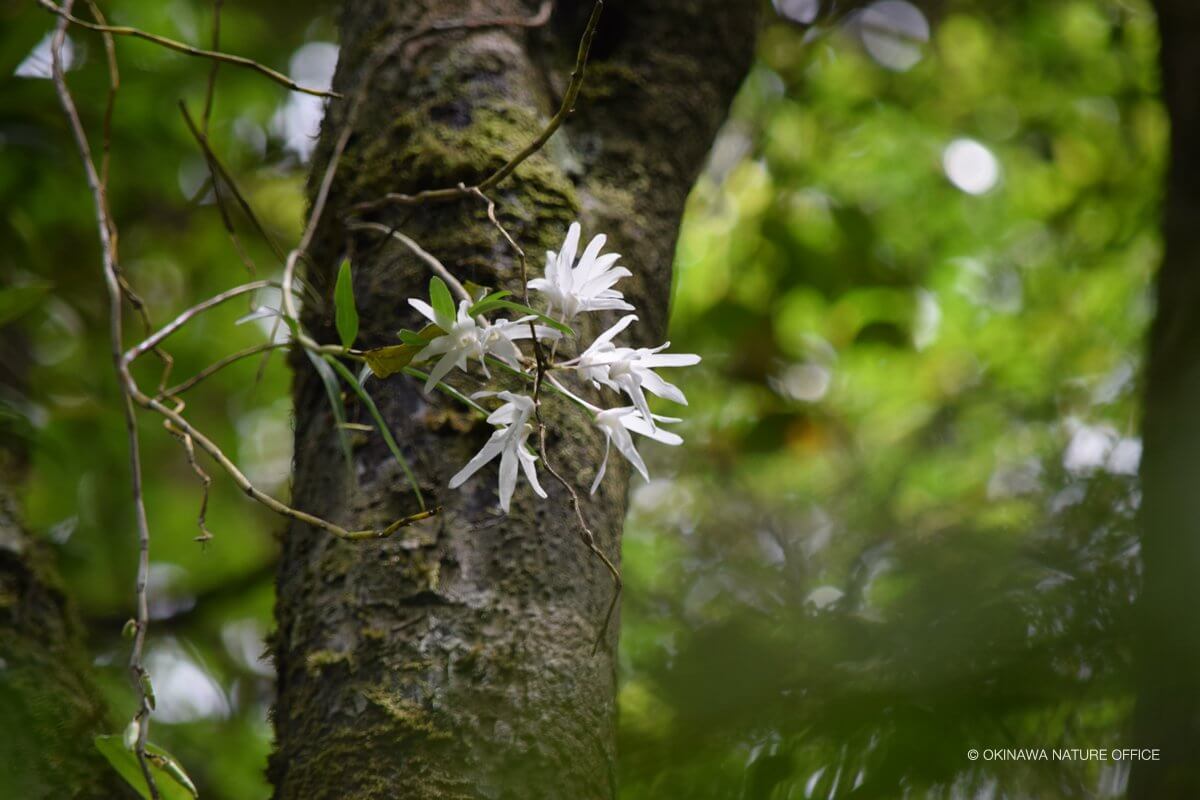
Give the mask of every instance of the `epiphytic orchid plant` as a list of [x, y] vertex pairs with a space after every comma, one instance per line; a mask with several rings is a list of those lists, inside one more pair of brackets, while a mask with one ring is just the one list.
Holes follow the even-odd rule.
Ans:
[[[531, 290], [544, 298], [544, 310], [513, 301], [508, 292], [496, 292], [472, 298], [461, 285], [456, 287], [463, 297], [456, 303], [445, 279], [432, 277], [428, 301], [412, 297], [408, 302], [429, 323], [420, 331], [400, 330], [401, 345], [365, 352], [364, 357], [376, 376], [385, 377], [401, 369], [424, 378], [427, 393], [439, 387], [480, 409], [479, 402], [502, 402], [486, 418], [496, 429], [478, 453], [449, 481], [450, 489], [462, 485], [487, 464], [499, 457], [498, 505], [507, 513], [520, 473], [524, 475], [536, 495], [546, 497], [537, 476], [538, 447], [529, 442], [536, 433], [541, 441], [539, 406], [543, 387], [577, 405], [606, 437], [605, 455], [596, 468], [591, 490], [594, 495], [606, 472], [609, 454], [613, 446], [648, 480], [648, 470], [634, 443], [632, 433], [669, 445], [682, 444], [682, 438], [658, 426], [680, 420], [651, 413], [646, 393], [686, 405], [685, 395], [654, 370], [698, 364], [698, 355], [665, 353], [670, 343], [653, 348], [622, 346], [616, 340], [638, 317], [631, 313], [585, 344], [570, 325], [587, 313], [635, 309], [614, 286], [632, 272], [618, 264], [619, 254], [603, 252], [606, 236], [597, 234], [578, 256], [582, 227], [573, 222], [559, 251], [547, 253], [544, 276], [526, 281], [526, 298]], [[581, 398], [554, 375], [572, 371], [611, 401], [605, 408]], [[475, 372], [486, 386], [467, 397], [445, 381], [454, 371]], [[528, 394], [492, 386], [494, 371], [519, 377], [529, 389]], [[415, 365], [431, 364], [428, 373], [419, 372]], [[353, 301], [339, 292], [339, 304]]]

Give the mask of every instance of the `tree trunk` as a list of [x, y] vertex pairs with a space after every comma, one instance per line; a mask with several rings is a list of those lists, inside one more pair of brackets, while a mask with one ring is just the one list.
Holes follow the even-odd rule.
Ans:
[[[286, 531], [278, 577], [276, 750], [269, 767], [277, 798], [606, 798], [615, 794], [615, 624], [592, 655], [613, 590], [608, 571], [582, 544], [568, 495], [547, 476], [548, 501], [519, 486], [508, 517], [498, 512], [493, 466], [453, 492], [445, 484], [481, 445], [491, 430], [441, 395], [426, 397], [412, 378], [367, 382], [423, 488], [445, 510], [433, 519], [379, 542], [350, 544], [295, 523]], [[603, 231], [634, 273], [621, 287], [641, 311], [640, 338], [657, 343], [664, 337], [674, 246], [684, 201], [753, 52], [758, 3], [721, 0], [627, 1], [606, 4], [577, 111], [549, 144], [492, 193], [505, 226], [530, 255], [530, 270], [540, 275], [542, 250], [557, 249], [571, 220], [581, 219], [587, 236]], [[515, 28], [444, 32], [414, 44], [378, 72], [340, 167], [307, 276], [327, 298], [341, 253], [353, 252], [363, 346], [394, 344], [397, 329], [418, 324], [405, 299], [425, 296], [430, 273], [407, 251], [375, 234], [349, 234], [340, 222], [350, 205], [394, 191], [407, 192], [476, 183], [536, 137], [559, 103], [591, 3], [558, 1], [551, 24], [534, 32]], [[356, 487], [346, 478], [323, 389], [302, 358], [297, 360], [294, 502], [306, 510], [357, 526], [382, 524], [416, 509], [414, 495], [378, 436], [368, 436], [354, 448]], [[520, 292], [520, 264], [487, 219], [485, 206], [473, 198], [376, 213], [438, 256], [459, 279]], [[534, 9], [518, 1], [377, 0], [345, 4], [341, 19], [342, 50], [334, 88], [348, 94], [357, 87], [369, 51], [394, 33], [437, 20], [530, 15]], [[603, 446], [588, 420], [547, 400], [550, 460], [584, 496]], [[619, 473], [583, 506], [601, 549], [618, 559], [626, 478]], [[335, 102], [327, 117], [313, 174], [318, 181], [345, 114], [345, 104]], [[330, 314], [310, 309], [306, 325], [331, 342]], [[347, 414], [370, 421], [353, 403]]]
[[[43, 546], [28, 536], [21, 523], [16, 491], [25, 474], [25, 440], [0, 417], [0, 715], [5, 731], [0, 737], [0, 796], [7, 798], [97, 800], [124, 796], [123, 783], [93, 746], [93, 736], [114, 731], [89, 673], [88, 659], [73, 612]], [[0, 396], [23, 392], [27, 348], [11, 327], [0, 332]]]
[[1139, 747], [1160, 748], [1162, 760], [1134, 763], [1129, 797], [1139, 800], [1168, 800], [1200, 797], [1200, 616], [1200, 474], [1195, 467], [1200, 444], [1200, 109], [1200, 7], [1192, 0], [1156, 0], [1161, 38], [1162, 88], [1172, 127], [1164, 226], [1165, 254], [1159, 277], [1157, 314], [1150, 338], [1144, 425], [1142, 558], [1144, 566], [1144, 587], [1139, 603], [1139, 693], [1134, 737]]

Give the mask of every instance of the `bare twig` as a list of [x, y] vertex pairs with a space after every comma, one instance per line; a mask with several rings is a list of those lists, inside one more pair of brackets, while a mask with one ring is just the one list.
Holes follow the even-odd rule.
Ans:
[[[179, 440], [184, 450], [189, 465], [197, 476], [201, 483], [202, 497], [198, 515], [198, 525], [201, 534], [194, 540], [204, 545], [214, 537], [206, 526], [206, 519], [209, 496], [212, 479], [199, 465], [196, 459], [194, 445], [191, 437], [176, 428], [168, 421], [164, 421], [164, 428]], [[182, 400], [177, 399], [176, 412], [182, 412], [184, 405]]]
[[351, 208], [354, 213], [368, 212], [389, 205], [415, 205], [453, 201], [469, 195], [476, 189], [483, 191], [493, 188], [512, 174], [518, 166], [541, 149], [561, 126], [573, 111], [576, 100], [583, 84], [590, 50], [604, 4], [603, 0], [596, 0], [579, 45], [576, 61], [558, 110], [537, 137], [490, 175], [474, 186], [465, 185], [422, 191], [411, 194], [389, 193], [378, 199], [357, 204]]
[[[305, 255], [319, 225], [340, 160], [355, 126], [359, 112], [365, 102], [372, 78], [381, 66], [407, 44], [434, 33], [460, 29], [473, 30], [507, 26], [534, 27], [545, 24], [549, 19], [552, 3], [544, 1], [537, 14], [532, 18], [502, 17], [435, 21], [408, 32], [397, 34], [375, 52], [365, 67], [347, 111], [342, 130], [335, 143], [311, 207], [310, 215], [298, 245], [287, 257], [283, 282], [283, 301], [286, 315], [299, 322], [294, 303], [290, 295], [290, 289], [299, 259]], [[302, 344], [310, 349], [322, 347], [301, 331], [299, 337]], [[602, 0], [597, 0], [597, 7], [588, 25], [593, 31]], [[456, 195], [464, 194], [464, 189], [454, 188]], [[582, 81], [582, 70], [577, 68], [579, 74]], [[585, 37], [590, 44], [590, 34]]]
[[[545, 467], [570, 495], [579, 526], [581, 540], [596, 557], [600, 559], [609, 572], [614, 584], [614, 592], [592, 650], [594, 656], [605, 636], [622, 589], [622, 580], [619, 570], [597, 545], [594, 535], [586, 521], [578, 491], [553, 466], [550, 462], [546, 445], [546, 426], [541, 415], [541, 392], [548, 366], [534, 323], [529, 322], [536, 362], [533, 396], [540, 456]], [[524, 303], [529, 306], [527, 257], [525, 252], [498, 220], [495, 203], [478, 187], [472, 187], [467, 190], [487, 204], [487, 217], [518, 256], [520, 263]]]
[[574, 110], [575, 102], [582, 87], [591, 46], [604, 5], [603, 0], [596, 0], [579, 45], [575, 65], [570, 76], [568, 85], [557, 112], [540, 134], [507, 163], [479, 185], [480, 190], [486, 191], [504, 180], [525, 160], [541, 149]]
[[193, 388], [204, 380], [228, 366], [240, 360], [260, 353], [288, 347], [290, 343], [284, 342], [267, 342], [249, 347], [225, 357], [203, 369], [187, 380], [162, 391], [156, 399], [167, 397], [173, 398], [181, 395]]
[[[206, 89], [205, 100], [202, 117], [202, 132], [207, 138], [209, 127], [209, 123], [213, 106], [216, 80], [220, 64], [220, 60], [214, 60], [211, 65]], [[212, 51], [219, 51], [220, 43], [221, 15], [223, 0], [214, 0], [213, 21]]]
[[[134, 750], [152, 800], [158, 800], [160, 795], [147, 759], [146, 744], [152, 702], [148, 687], [148, 677], [143, 664], [143, 654], [149, 619], [147, 594], [150, 534], [143, 493], [138, 426], [128, 382], [119, 381], [130, 456], [131, 478], [138, 542], [138, 562], [136, 586], [136, 620], [129, 664], [130, 677], [138, 700], [138, 709], [135, 716], [139, 728]], [[53, 82], [76, 142], [92, 196], [101, 244], [104, 276], [109, 299], [111, 356], [119, 375], [125, 370], [122, 364], [122, 290], [115, 259], [115, 250], [112, 233], [115, 227], [109, 214], [101, 178], [96, 169], [87, 138], [65, 79], [62, 57], [68, 19], [73, 0], [65, 0], [63, 17], [56, 27], [51, 49]]]
[[[286, 255], [280, 246], [269, 233], [261, 222], [230, 173], [212, 149], [206, 133], [196, 126], [185, 105], [181, 100], [179, 106], [186, 124], [202, 150], [213, 175], [214, 191], [220, 203], [220, 191], [217, 178], [230, 192], [250, 222], [281, 262], [285, 261]], [[232, 225], [226, 224], [232, 235]]]
[[259, 280], [229, 289], [205, 300], [181, 312], [177, 317], [141, 342], [128, 350], [123, 357], [123, 364], [127, 366], [177, 331], [198, 315], [233, 298], [269, 287], [279, 287], [277, 282], [266, 280]]
[[440, 507], [428, 509], [399, 519], [382, 529], [349, 530], [332, 522], [293, 508], [257, 488], [214, 442], [193, 426], [180, 414], [159, 400], [135, 391], [132, 396], [138, 404], [163, 416], [177, 429], [188, 436], [222, 468], [245, 494], [278, 514], [326, 531], [340, 538], [353, 540], [386, 538], [401, 528], [416, 522], [433, 516], [440, 511]]
[[460, 281], [446, 268], [444, 264], [409, 237], [391, 227], [379, 223], [365, 222], [351, 222], [346, 225], [349, 230], [370, 230], [383, 233], [400, 242], [427, 265], [431, 271], [447, 283], [460, 299], [470, 303], [474, 300]]
[[[209, 171], [209, 181], [221, 221], [234, 248], [250, 276], [257, 276], [257, 267], [252, 258], [243, 246], [234, 226], [222, 190], [222, 186], [219, 179], [220, 167], [206, 140], [206, 133], [197, 129], [192, 121], [184, 103], [180, 101], [180, 108], [190, 131], [197, 140], [205, 157], [205, 161]], [[253, 309], [253, 299], [251, 305]]]
[[333, 98], [341, 97], [336, 92], [307, 87], [297, 83], [287, 76], [246, 57], [202, 49], [136, 28], [125, 26], [113, 26], [85, 21], [70, 14], [69, 6], [58, 6], [50, 0], [36, 0], [42, 7], [71, 23], [98, 32], [142, 39], [190, 56], [206, 58], [251, 69], [294, 91], [320, 97]]
[[[106, 32], [102, 36], [109, 75], [109, 90], [107, 98], [103, 124], [103, 140], [100, 173], [101, 186], [107, 203], [108, 178], [111, 147], [111, 124], [117, 95], [120, 85], [119, 71], [115, 54], [115, 47], [112, 35]], [[106, 20], [96, 3], [92, 0], [86, 0], [90, 12], [99, 24], [106, 25]]]
[[538, 364], [534, 393], [534, 405], [538, 431], [539, 451], [543, 464], [547, 470], [570, 494], [579, 525], [581, 539], [585, 545], [606, 567], [613, 582], [614, 591], [602, 624], [593, 645], [592, 651], [593, 655], [597, 652], [606, 634], [622, 590], [622, 579], [619, 570], [597, 545], [594, 534], [588, 525], [584, 516], [578, 491], [553, 466], [550, 462], [546, 445], [546, 428], [541, 414], [540, 389], [546, 366], [543, 357], [540, 345], [535, 339], [535, 352]]

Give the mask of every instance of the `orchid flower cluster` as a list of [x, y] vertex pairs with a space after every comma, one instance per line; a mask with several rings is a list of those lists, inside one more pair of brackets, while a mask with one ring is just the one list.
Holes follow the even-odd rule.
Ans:
[[[531, 387], [540, 385], [582, 407], [606, 438], [605, 454], [597, 468], [591, 491], [594, 495], [605, 474], [612, 446], [647, 480], [648, 470], [634, 443], [633, 433], [671, 446], [683, 443], [679, 436], [659, 426], [681, 421], [651, 412], [646, 393], [686, 405], [686, 398], [679, 388], [662, 378], [655, 369], [691, 366], [701, 361], [698, 355], [666, 353], [669, 342], [654, 348], [621, 346], [616, 340], [638, 317], [628, 313], [585, 346], [576, 342], [573, 326], [584, 314], [635, 310], [614, 286], [631, 275], [616, 253], [602, 253], [607, 237], [597, 234], [577, 258], [581, 237], [580, 224], [572, 223], [559, 252], [547, 252], [544, 276], [527, 281], [526, 289], [545, 298], [544, 312], [510, 300], [507, 292], [494, 292], [474, 302], [464, 299], [455, 306], [446, 284], [436, 277], [430, 283], [430, 302], [414, 298], [408, 301], [429, 323], [421, 332], [401, 331], [401, 338], [414, 352], [411, 363], [432, 362], [424, 388], [427, 394], [455, 370], [470, 372], [475, 360], [485, 379], [492, 380], [489, 366], [521, 375]], [[529, 440], [536, 430], [536, 400], [533, 394], [491, 390], [474, 393], [470, 399], [501, 402], [486, 419], [496, 429], [482, 448], [448, 483], [455, 489], [499, 456], [499, 502], [506, 513], [521, 472], [539, 497], [547, 497], [538, 479], [535, 450]], [[604, 409], [574, 394], [555, 375], [572, 371], [604, 395], [619, 399]], [[513, 318], [487, 319], [485, 315], [502, 309], [513, 313]], [[540, 348], [535, 357], [521, 350], [522, 343]], [[562, 353], [575, 346], [575, 353]]]

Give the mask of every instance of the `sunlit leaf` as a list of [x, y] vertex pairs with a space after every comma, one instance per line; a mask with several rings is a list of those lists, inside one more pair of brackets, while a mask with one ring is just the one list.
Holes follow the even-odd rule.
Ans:
[[441, 279], [435, 276], [430, 279], [430, 300], [433, 308], [438, 316], [447, 319], [454, 319], [456, 315], [455, 305], [449, 289]]
[[364, 351], [362, 355], [371, 371], [377, 378], [386, 378], [401, 371], [410, 364], [414, 356], [424, 348], [424, 344], [401, 344]]
[[423, 346], [437, 337], [445, 333], [439, 326], [432, 324], [424, 326], [421, 331], [416, 332], [405, 329], [399, 330], [398, 335], [402, 342], [406, 344], [417, 345]]
[[[170, 753], [148, 742], [146, 748], [147, 760], [161, 800], [196, 800], [200, 795], [190, 778], [178, 761]], [[102, 735], [94, 738], [95, 746], [124, 780], [143, 798], [150, 799], [151, 794], [135, 752], [126, 748], [121, 735]]]
[[469, 310], [469, 314], [473, 316], [486, 312], [495, 302], [511, 295], [510, 291], [503, 290], [488, 294], [480, 298], [477, 302], [473, 304]]
[[343, 346], [351, 347], [357, 336], [359, 327], [359, 319], [354, 296], [350, 261], [346, 259], [341, 264], [336, 281], [334, 297], [335, 301], [335, 321], [337, 330]]

